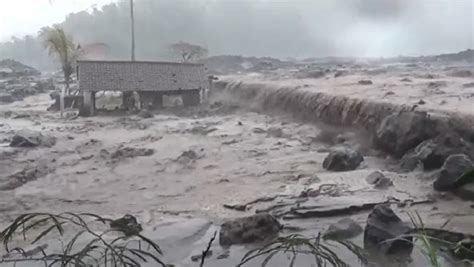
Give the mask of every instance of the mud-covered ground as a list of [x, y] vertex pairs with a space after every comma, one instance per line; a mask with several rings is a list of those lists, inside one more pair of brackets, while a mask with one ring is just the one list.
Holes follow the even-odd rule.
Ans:
[[[187, 243], [190, 253], [196, 250], [211, 226], [208, 221], [218, 224], [225, 218], [253, 214], [256, 209], [263, 209], [276, 203], [267, 202], [250, 205], [246, 211], [237, 211], [224, 208], [224, 204], [243, 204], [259, 198], [279, 196], [281, 203], [309, 188], [317, 189], [323, 184], [334, 185], [326, 194], [311, 200], [328, 208], [382, 201], [392, 198], [400, 200], [438, 200], [432, 204], [407, 207], [402, 210], [418, 210], [433, 228], [442, 225], [447, 219], [452, 218], [447, 227], [460, 231], [472, 231], [472, 209], [469, 203], [450, 198], [442, 200], [433, 193], [430, 181], [422, 178], [424, 173], [397, 174], [393, 160], [370, 148], [363, 135], [347, 130], [296, 122], [282, 115], [269, 116], [242, 109], [231, 109], [222, 106], [160, 112], [153, 118], [144, 119], [135, 115], [119, 114], [111, 115], [105, 114], [90, 118], [59, 119], [59, 114], [44, 111], [50, 101], [48, 95], [37, 95], [17, 103], [2, 106], [1, 145], [1, 170], [3, 183], [22, 170], [39, 168], [37, 177], [13, 189], [4, 190], [0, 196], [2, 205], [1, 221], [3, 226], [21, 213], [39, 211], [57, 213], [65, 211], [97, 213], [112, 218], [128, 213], [136, 215], [147, 231], [153, 231], [158, 225], [176, 221], [191, 225], [188, 234], [195, 237], [197, 244]], [[358, 170], [347, 172], [328, 172], [321, 167], [329, 146], [337, 137], [358, 147], [364, 152], [365, 162]], [[16, 148], [8, 147], [8, 142], [16, 130], [23, 128], [34, 129], [58, 138], [54, 147]], [[324, 229], [337, 218], [283, 221], [287, 225], [301, 227], [311, 236]], [[394, 186], [384, 190], [373, 189], [364, 179], [374, 170], [380, 170], [393, 180]], [[352, 217], [364, 224], [367, 213], [359, 213]], [[179, 254], [178, 262], [191, 264], [189, 256]], [[175, 230], [177, 235], [183, 234], [181, 230]], [[191, 218], [205, 219], [187, 221]]]
[[[244, 103], [206, 105], [198, 108], [158, 110], [153, 118], [143, 118], [133, 114], [114, 112], [99, 113], [96, 117], [83, 118], [72, 115], [63, 120], [58, 113], [45, 111], [51, 102], [47, 94], [28, 97], [22, 101], [0, 106], [0, 186], [3, 190], [0, 195], [1, 210], [0, 225], [4, 227], [21, 213], [41, 211], [56, 213], [67, 211], [96, 213], [107, 217], [116, 218], [128, 213], [136, 216], [142, 224], [145, 232], [163, 244], [166, 259], [178, 266], [196, 266], [189, 257], [201, 252], [215, 229], [227, 218], [254, 214], [258, 210], [282, 209], [299, 205], [294, 199], [304, 191], [326, 188], [313, 198], [308, 198], [302, 205], [317, 205], [325, 209], [353, 206], [390, 200], [399, 205], [393, 205], [402, 218], [408, 221], [407, 212], [419, 211], [428, 227], [438, 228], [446, 223], [445, 229], [474, 233], [474, 210], [471, 202], [462, 201], [451, 195], [434, 193], [430, 174], [417, 171], [402, 174], [397, 171], [397, 161], [372, 148], [366, 135], [360, 132], [297, 121], [284, 114], [264, 114]], [[474, 96], [473, 87], [465, 86], [473, 79], [466, 77], [449, 78], [445, 74], [415, 77], [398, 74], [389, 77], [384, 72], [365, 76], [358, 74], [337, 78], [306, 79], [290, 80], [304, 87], [313, 88], [361, 97], [365, 91], [368, 98], [391, 102], [404, 100], [412, 105], [423, 99], [428, 107], [455, 107], [451, 111], [471, 112], [466, 102]], [[321, 167], [330, 146], [341, 142], [348, 143], [360, 150], [364, 157], [364, 162], [357, 170], [345, 172], [330, 172]], [[15, 132], [24, 128], [41, 131], [45, 135], [56, 137], [56, 143], [53, 147], [14, 148], [7, 146]], [[282, 223], [306, 235], [313, 236], [344, 216], [291, 220], [283, 216]], [[216, 241], [213, 247], [214, 254], [208, 261], [209, 266], [231, 266], [236, 264], [246, 249], [238, 246], [228, 252], [218, 246]], [[376, 189], [366, 182], [366, 177], [374, 171], [382, 171], [394, 184], [386, 189]], [[424, 256], [416, 248], [411, 260], [403, 266], [427, 266]], [[239, 211], [224, 207], [224, 205], [243, 205], [264, 197], [273, 201], [258, 201]], [[364, 225], [368, 211], [345, 214]], [[373, 266], [401, 266], [397, 261], [391, 265], [385, 259], [378, 262], [374, 259]], [[340, 254], [357, 266], [357, 261], [348, 254]], [[365, 86], [357, 83], [363, 79], [370, 79], [373, 83]], [[219, 255], [231, 253], [227, 259], [217, 259]], [[399, 81], [405, 77], [411, 81]]]

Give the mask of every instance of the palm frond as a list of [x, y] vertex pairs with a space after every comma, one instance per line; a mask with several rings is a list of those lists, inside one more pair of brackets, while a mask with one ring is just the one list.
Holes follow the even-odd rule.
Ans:
[[[0, 242], [2, 242], [7, 252], [17, 252], [22, 258], [2, 258], [0, 262], [11, 262], [40, 261], [50, 266], [58, 264], [63, 267], [82, 266], [91, 266], [90, 262], [94, 262], [93, 266], [140, 266], [144, 262], [153, 262], [160, 266], [165, 266], [165, 263], [158, 257], [162, 255], [160, 247], [150, 239], [137, 233], [133, 235], [127, 234], [116, 229], [112, 229], [106, 230], [99, 234], [92, 230], [90, 224], [98, 221], [102, 226], [112, 220], [93, 214], [78, 214], [67, 212], [62, 214], [33, 213], [21, 215], [16, 219], [0, 233]], [[39, 231], [31, 243], [35, 243], [45, 239], [51, 234], [54, 233], [63, 238], [65, 233], [65, 226], [72, 226], [79, 228], [69, 241], [63, 245], [61, 253], [52, 253], [48, 254], [42, 251], [42, 256], [36, 257], [27, 254], [23, 248], [8, 249], [16, 236], [21, 236], [25, 239], [32, 233]], [[105, 240], [104, 235], [111, 232], [117, 232], [119, 236], [110, 241]], [[92, 238], [87, 242], [78, 242], [79, 238], [87, 236]], [[142, 242], [148, 245], [146, 249], [142, 249]], [[131, 244], [138, 242], [138, 249]]]
[[[260, 257], [264, 257], [261, 266], [266, 267], [275, 255], [280, 254], [290, 254], [289, 267], [294, 266], [297, 258], [299, 254], [308, 255], [313, 255], [317, 266], [348, 267], [349, 265], [342, 260], [329, 246], [321, 242], [321, 234], [314, 238], [307, 238], [298, 234], [295, 234], [284, 237], [279, 237], [261, 248], [251, 250], [245, 254], [238, 266], [242, 266], [255, 259]], [[339, 243], [352, 252], [363, 262], [367, 262], [362, 249], [347, 241], [340, 241]]]

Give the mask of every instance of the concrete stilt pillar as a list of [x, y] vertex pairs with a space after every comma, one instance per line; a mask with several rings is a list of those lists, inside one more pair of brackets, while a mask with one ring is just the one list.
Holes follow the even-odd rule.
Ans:
[[93, 114], [93, 107], [94, 103], [93, 98], [93, 94], [94, 93], [85, 91], [86, 92], [83, 92], [84, 101], [83, 102], [83, 108], [82, 112], [81, 112], [83, 116], [92, 116]]
[[153, 109], [161, 109], [163, 106], [163, 94], [161, 93], [156, 93], [154, 96], [153, 103], [152, 105]]
[[134, 107], [130, 107], [130, 99], [132, 96], [132, 92], [123, 92], [122, 95], [122, 105], [125, 110], [129, 110], [130, 109]]

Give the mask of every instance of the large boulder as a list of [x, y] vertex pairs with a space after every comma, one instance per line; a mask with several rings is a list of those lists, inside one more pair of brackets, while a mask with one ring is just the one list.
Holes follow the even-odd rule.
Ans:
[[341, 146], [337, 146], [332, 148], [328, 156], [324, 159], [323, 164], [323, 168], [333, 171], [347, 171], [356, 169], [364, 159], [362, 155], [357, 151], [353, 149], [348, 146], [343, 145]]
[[344, 218], [335, 223], [331, 224], [324, 234], [323, 237], [325, 239], [330, 239], [337, 240], [354, 238], [363, 232], [362, 228], [358, 223], [353, 220], [349, 218]]
[[433, 170], [441, 167], [449, 156], [455, 154], [464, 154], [474, 157], [474, 146], [455, 133], [447, 133], [439, 136], [435, 138], [424, 141], [417, 146], [412, 153], [408, 153], [402, 158], [402, 162], [409, 162], [415, 159], [422, 163], [424, 170]]
[[49, 147], [53, 146], [56, 142], [56, 138], [51, 136], [47, 136], [38, 131], [24, 129], [16, 132], [11, 141], [10, 144], [11, 147], [31, 147], [42, 146]]
[[426, 112], [417, 112], [403, 111], [405, 112], [396, 113], [389, 115], [382, 120], [376, 131], [374, 138], [374, 144], [379, 148], [397, 157], [401, 157], [408, 151], [414, 148], [422, 142], [430, 138], [433, 132], [435, 126], [433, 121], [431, 120]]
[[474, 166], [473, 162], [469, 158], [469, 157], [463, 154], [455, 154], [457, 155], [452, 155], [447, 158], [442, 167], [435, 175], [436, 179], [433, 184], [434, 189], [440, 191], [446, 191], [453, 190], [463, 185], [463, 181], [461, 181], [461, 176], [467, 171], [473, 168]]
[[366, 227], [364, 231], [364, 246], [367, 248], [371, 248], [379, 250], [379, 251], [387, 254], [399, 252], [411, 252], [413, 248], [412, 237], [408, 235], [412, 229], [398, 217], [388, 205], [381, 204], [376, 206], [370, 214], [369, 214]]
[[219, 241], [221, 245], [228, 246], [235, 244], [242, 244], [247, 243], [260, 242], [276, 236], [281, 229], [281, 225], [274, 217], [269, 214], [257, 214], [252, 216], [240, 218], [225, 222], [221, 227], [219, 237]]

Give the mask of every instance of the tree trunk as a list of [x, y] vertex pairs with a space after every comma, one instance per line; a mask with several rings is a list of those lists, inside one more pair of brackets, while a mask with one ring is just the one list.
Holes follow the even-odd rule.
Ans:
[[69, 93], [70, 85], [70, 76], [66, 74], [68, 73], [64, 73], [65, 89], [65, 94], [68, 95], [69, 95], [70, 91]]
[[135, 61], [135, 39], [134, 14], [134, 5], [133, 0], [130, 0], [130, 9], [131, 27], [131, 60], [134, 61]]

